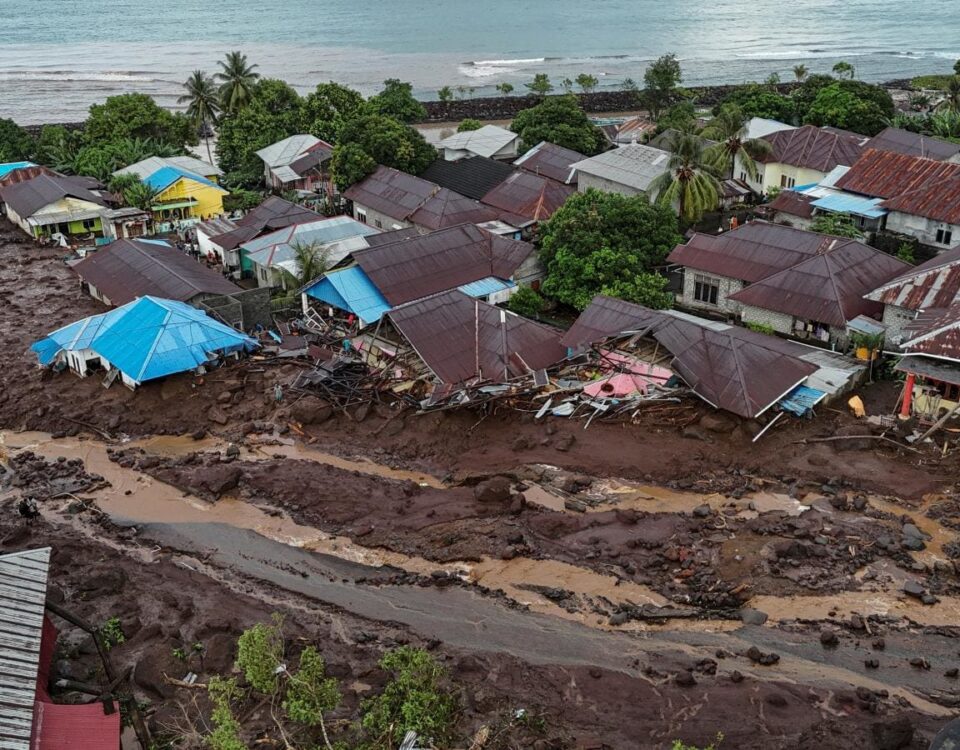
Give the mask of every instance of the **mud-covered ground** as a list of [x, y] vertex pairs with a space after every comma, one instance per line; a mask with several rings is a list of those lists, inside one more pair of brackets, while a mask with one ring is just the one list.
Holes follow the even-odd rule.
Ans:
[[[27, 346], [51, 329], [103, 309], [85, 296], [57, 252], [21, 243], [8, 224], [0, 224], [0, 459], [0, 552], [45, 544], [54, 546], [54, 594], [94, 622], [120, 617], [128, 640], [112, 653], [119, 665], [134, 667], [133, 680], [156, 730], [183, 725], [181, 705], [191, 708], [197, 691], [173, 685], [167, 678], [229, 672], [236, 634], [275, 611], [284, 612], [290, 636], [316, 643], [346, 690], [338, 718], [354, 717], [360, 700], [385, 681], [375, 662], [390, 646], [410, 642], [432, 648], [464, 691], [463, 737], [482, 726], [510, 726], [499, 747], [661, 748], [677, 738], [704, 745], [722, 731], [725, 748], [923, 748], [958, 707], [960, 596], [953, 560], [960, 555], [960, 475], [955, 444], [908, 451], [862, 437], [874, 433], [835, 404], [810, 421], [786, 420], [752, 444], [756, 428], [692, 402], [639, 415], [635, 424], [546, 421], [510, 410], [413, 415], [384, 404], [344, 415], [315, 399], [273, 404], [273, 384], [287, 382], [299, 365], [252, 360], [205, 376], [171, 378], [136, 391], [38, 371]], [[89, 645], [69, 635], [56, 668], [78, 676], [93, 666]], [[889, 413], [897, 397], [893, 383], [879, 383], [860, 392], [870, 413]], [[36, 497], [43, 517], [27, 522], [16, 509], [22, 496]], [[543, 719], [520, 726], [510, 719], [520, 707]]]

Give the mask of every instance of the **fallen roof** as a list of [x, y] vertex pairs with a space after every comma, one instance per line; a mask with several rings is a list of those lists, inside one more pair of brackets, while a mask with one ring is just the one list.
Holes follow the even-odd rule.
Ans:
[[145, 296], [102, 314], [85, 318], [58, 329], [31, 346], [42, 366], [52, 364], [61, 352], [89, 350], [102, 357], [137, 384], [176, 373], [189, 371], [209, 362], [210, 355], [254, 350], [258, 345], [255, 340], [219, 322], [201, 311], [182, 302]]
[[848, 240], [779, 272], [749, 285], [728, 298], [741, 304], [790, 315], [800, 319], [841, 327], [859, 315], [876, 316], [882, 313], [882, 305], [862, 296], [885, 281], [901, 273], [910, 266], [893, 256], [853, 240]]
[[898, 153], [869, 149], [852, 165], [850, 169], [836, 184], [839, 189], [872, 197], [891, 199], [909, 192], [926, 188], [960, 176], [960, 164], [949, 163]]
[[438, 185], [389, 167], [379, 166], [373, 173], [344, 192], [344, 197], [356, 203], [400, 221], [405, 221], [430, 197], [440, 189]]
[[504, 280], [510, 279], [517, 269], [534, 251], [533, 246], [527, 243], [489, 233], [471, 224], [465, 224], [456, 227], [382, 246], [354, 252], [354, 258], [389, 303], [396, 306], [492, 276]]
[[757, 161], [768, 163], [781, 163], [827, 173], [838, 165], [851, 165], [855, 163], [864, 147], [865, 137], [831, 131], [811, 125], [807, 125], [799, 128], [777, 131], [763, 137], [771, 144], [772, 152], [762, 156]]
[[565, 358], [565, 350], [560, 341], [560, 331], [475, 299], [458, 290], [453, 290], [392, 309], [387, 316], [441, 383], [456, 385], [477, 379], [500, 382], [552, 365]]
[[554, 180], [523, 171], [516, 171], [503, 182], [485, 195], [481, 201], [500, 210], [499, 218], [514, 226], [521, 227], [550, 218], [577, 189], [572, 186], [562, 184]]
[[512, 174], [514, 170], [512, 166], [501, 161], [479, 156], [452, 161], [441, 158], [437, 159], [421, 174], [421, 178], [456, 192], [464, 196], [478, 200]]
[[38, 674], [40, 667], [43, 625], [51, 548], [46, 547], [0, 555], [0, 703], [4, 707], [0, 714], [0, 747], [12, 750], [30, 750]]
[[216, 271], [164, 243], [127, 239], [121, 239], [99, 249], [71, 267], [83, 281], [97, 288], [115, 305], [122, 305], [139, 297], [152, 296], [187, 302], [200, 295], [232, 295], [242, 290]]
[[915, 354], [924, 354], [935, 357], [960, 362], [960, 304], [955, 304], [945, 309], [933, 309], [922, 312], [905, 330], [906, 341], [901, 344], [903, 349]]
[[223, 172], [220, 168], [203, 160], [189, 156], [162, 157], [152, 156], [112, 173], [115, 175], [126, 174], [135, 174], [143, 181], [152, 174], [166, 167], [172, 167], [194, 173], [203, 177], [222, 176]]
[[850, 240], [760, 221], [753, 221], [720, 235], [694, 234], [687, 244], [677, 245], [668, 257], [666, 261], [690, 268], [752, 283], [795, 265], [805, 259]]
[[263, 233], [277, 230], [293, 225], [317, 220], [322, 218], [319, 214], [305, 207], [276, 196], [272, 196], [239, 219], [234, 221], [236, 228], [229, 231], [211, 236], [211, 241], [225, 250], [232, 250], [244, 243], [254, 239]]
[[493, 125], [485, 125], [478, 129], [457, 133], [443, 140], [438, 144], [440, 148], [453, 151], [467, 151], [476, 155], [487, 157], [491, 157], [503, 149], [516, 141], [519, 137], [516, 133], [501, 127]]
[[668, 170], [670, 154], [663, 150], [640, 144], [629, 144], [605, 152], [593, 157], [574, 163], [571, 167], [578, 172], [604, 179], [641, 191], [647, 191], [652, 181]]
[[942, 161], [948, 160], [960, 153], [960, 144], [949, 142], [935, 137], [918, 134], [910, 131], [893, 127], [888, 127], [867, 142], [865, 149], [874, 149]]
[[771, 203], [768, 204], [768, 208], [776, 212], [798, 217], [805, 219], [813, 218], [813, 210], [812, 203], [815, 198], [809, 195], [792, 190], [782, 190]]
[[354, 313], [359, 317], [362, 325], [367, 325], [378, 320], [389, 310], [391, 306], [359, 265], [345, 268], [329, 272], [305, 289], [305, 294], [342, 310]]
[[575, 151], [546, 141], [542, 141], [528, 151], [514, 162], [512, 166], [570, 185], [575, 179], [574, 164], [587, 159], [585, 155]]
[[0, 199], [22, 218], [28, 218], [44, 207], [67, 197], [73, 198], [100, 206], [107, 206], [103, 198], [80, 185], [76, 180], [58, 175], [41, 174], [29, 180], [9, 185], [0, 189]]
[[496, 220], [499, 215], [497, 210], [446, 188], [442, 188], [425, 201], [409, 218], [416, 225], [432, 230], [444, 229], [466, 223], [479, 223]]
[[562, 344], [572, 349], [633, 333], [651, 336], [673, 356], [669, 365], [697, 395], [712, 405], [746, 418], [756, 418], [819, 369], [816, 365], [799, 358], [803, 348], [780, 339], [740, 328], [715, 326], [706, 321], [671, 311], [656, 311], [614, 298], [597, 295], [563, 338]]
[[920, 310], [949, 307], [960, 300], [960, 248], [956, 248], [936, 256], [930, 260], [905, 272], [867, 294], [869, 299], [911, 310]]
[[0, 180], [12, 171], [39, 166], [31, 161], [19, 161], [17, 162], [0, 163]]

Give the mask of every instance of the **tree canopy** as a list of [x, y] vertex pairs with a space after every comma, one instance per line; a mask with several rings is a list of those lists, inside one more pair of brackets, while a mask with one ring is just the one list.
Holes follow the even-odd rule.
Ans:
[[412, 96], [412, 84], [396, 79], [389, 79], [384, 82], [384, 89], [379, 93], [368, 100], [372, 111], [378, 114], [392, 117], [404, 123], [410, 123], [422, 120], [426, 117], [426, 111], [422, 104]]
[[683, 79], [680, 65], [675, 54], [668, 54], [662, 56], [648, 66], [644, 74], [644, 100], [653, 119], [657, 120], [663, 110], [676, 102], [680, 93], [678, 88]]
[[12, 119], [0, 119], [0, 163], [26, 160], [32, 158], [36, 149], [36, 144], [28, 132], [19, 126]]
[[332, 166], [336, 182], [342, 188], [352, 184], [371, 172], [379, 164], [412, 174], [420, 174], [436, 157], [436, 150], [428, 144], [418, 131], [393, 118], [376, 114], [364, 114], [345, 123], [339, 135]]
[[363, 96], [358, 92], [340, 84], [330, 82], [319, 84], [316, 89], [302, 100], [300, 117], [303, 131], [329, 142], [336, 140], [337, 135], [344, 122], [356, 116], [364, 106]]
[[592, 124], [573, 94], [546, 98], [534, 107], [518, 112], [509, 129], [521, 136], [522, 149], [528, 149], [543, 141], [547, 141], [592, 156], [604, 150], [607, 144], [605, 136], [599, 128]]
[[720, 108], [726, 105], [735, 105], [749, 118], [758, 117], [792, 123], [796, 117], [796, 104], [792, 98], [778, 93], [765, 86], [754, 84], [748, 86], [738, 87], [714, 109], [714, 115], [719, 114]]
[[148, 94], [132, 93], [109, 97], [103, 104], [91, 105], [84, 129], [84, 139], [89, 145], [125, 138], [151, 139], [156, 142], [166, 143], [179, 149], [198, 142], [197, 133], [193, 123], [186, 115], [173, 113], [161, 107]]
[[607, 294], [657, 308], [670, 307], [670, 295], [665, 291], [666, 279], [654, 271], [681, 240], [675, 217], [668, 207], [651, 205], [644, 196], [624, 196], [591, 189], [574, 195], [549, 219], [540, 226], [541, 257], [547, 268], [547, 278], [542, 289], [545, 294], [579, 309], [585, 308], [595, 294]]
[[867, 136], [874, 136], [886, 127], [887, 120], [893, 113], [892, 100], [888, 109], [862, 92], [843, 84], [860, 83], [855, 81], [838, 81], [820, 90], [804, 117], [804, 123], [820, 126], [831, 126], [852, 131]]
[[220, 71], [215, 74], [215, 79], [220, 82], [219, 94], [222, 107], [227, 111], [235, 113], [247, 105], [254, 96], [254, 88], [260, 76], [256, 71], [257, 65], [248, 63], [246, 55], [239, 51], [234, 51], [227, 54], [224, 60], [219, 62]]
[[811, 230], [818, 233], [853, 239], [863, 239], [863, 232], [858, 228], [850, 214], [824, 213], [816, 217], [812, 223]]

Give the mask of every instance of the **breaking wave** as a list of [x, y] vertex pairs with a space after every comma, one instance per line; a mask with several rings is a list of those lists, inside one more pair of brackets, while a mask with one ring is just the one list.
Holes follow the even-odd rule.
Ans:
[[95, 72], [35, 70], [25, 70], [6, 71], [0, 70], [0, 80], [12, 82], [19, 81], [54, 82], [137, 82], [152, 83], [163, 82], [163, 79], [158, 78], [144, 71], [111, 71]]

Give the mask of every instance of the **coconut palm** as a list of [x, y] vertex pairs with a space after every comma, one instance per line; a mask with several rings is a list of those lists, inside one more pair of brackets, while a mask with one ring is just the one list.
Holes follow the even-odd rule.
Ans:
[[188, 104], [186, 114], [193, 120], [195, 125], [203, 134], [209, 162], [213, 163], [213, 159], [209, 141], [210, 125], [215, 122], [220, 110], [220, 102], [216, 85], [211, 77], [201, 70], [195, 70], [183, 85], [186, 93], [178, 98], [178, 104]]
[[701, 132], [702, 137], [718, 142], [705, 150], [705, 159], [719, 174], [732, 176], [738, 157], [743, 170], [749, 178], [756, 179], [758, 172], [757, 161], [773, 152], [769, 142], [760, 138], [747, 138], [748, 118], [738, 106], [732, 104], [722, 105], [718, 114]]
[[217, 62], [221, 69], [215, 76], [216, 80], [220, 82], [219, 97], [221, 106], [225, 111], [233, 113], [244, 107], [251, 100], [254, 87], [261, 74], [254, 72], [258, 65], [248, 63], [246, 55], [239, 51], [233, 51], [228, 53], [223, 61]]
[[294, 289], [300, 289], [318, 277], [329, 269], [329, 259], [322, 246], [316, 242], [303, 243], [295, 241], [292, 245], [297, 274], [284, 269], [283, 276], [288, 285]]
[[124, 202], [129, 206], [135, 207], [145, 211], [150, 212], [155, 201], [159, 193], [159, 191], [147, 184], [139, 181], [124, 190], [123, 195]]
[[691, 222], [698, 220], [704, 213], [718, 207], [721, 189], [714, 167], [706, 162], [702, 138], [690, 132], [678, 131], [673, 137], [670, 148], [671, 152], [667, 170], [652, 181], [648, 189], [648, 194], [655, 195], [657, 204], [675, 206], [679, 219]]
[[960, 113], [960, 76], [954, 76], [949, 80], [944, 93], [945, 97], [938, 106], [938, 110], [943, 110], [955, 113]]
[[792, 70], [797, 82], [801, 82], [805, 80], [809, 73], [809, 69], [804, 64], [799, 64], [794, 66]]
[[853, 65], [845, 61], [840, 61], [833, 66], [832, 71], [839, 78], [853, 79], [855, 75], [855, 69]]

